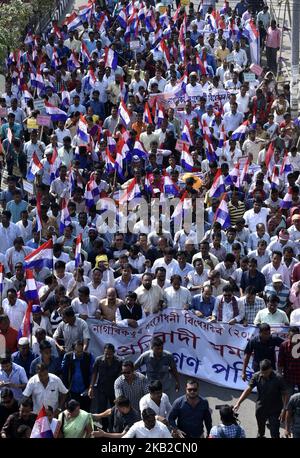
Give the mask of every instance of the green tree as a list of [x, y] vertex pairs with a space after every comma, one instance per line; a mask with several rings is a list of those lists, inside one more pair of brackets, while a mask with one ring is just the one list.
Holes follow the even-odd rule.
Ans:
[[21, 0], [14, 0], [10, 3], [1, 6], [0, 23], [0, 64], [6, 56], [9, 51], [17, 49], [20, 45], [23, 33], [33, 13], [33, 9], [31, 3], [26, 3]]

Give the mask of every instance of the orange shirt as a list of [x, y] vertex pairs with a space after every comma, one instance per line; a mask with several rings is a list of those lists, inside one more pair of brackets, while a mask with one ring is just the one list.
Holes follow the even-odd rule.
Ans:
[[144, 123], [141, 124], [137, 122], [136, 122], [132, 124], [132, 129], [133, 129], [137, 132], [138, 138], [142, 132], [146, 130], [146, 124]]
[[[18, 333], [19, 332], [15, 329], [11, 327], [9, 327], [6, 333], [7, 334], [3, 334], [5, 338], [6, 342], [6, 350], [10, 353], [17, 351]], [[2, 334], [1, 330], [0, 333], [1, 334]]]

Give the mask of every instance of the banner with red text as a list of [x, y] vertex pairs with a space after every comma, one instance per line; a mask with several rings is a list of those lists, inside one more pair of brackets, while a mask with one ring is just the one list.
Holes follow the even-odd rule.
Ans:
[[[119, 327], [107, 321], [89, 319], [88, 322], [91, 338], [89, 350], [95, 355], [103, 354], [103, 348], [106, 343], [112, 343], [115, 347], [117, 356], [123, 359], [130, 359], [134, 361], [144, 352], [149, 350], [152, 337], [157, 335], [164, 341], [164, 349], [170, 351], [173, 355], [180, 373], [201, 379], [220, 386], [243, 390], [248, 384], [241, 379], [244, 351], [249, 339], [258, 333], [258, 329], [253, 326], [231, 325], [220, 323], [211, 323], [199, 318], [193, 312], [175, 309], [165, 309], [161, 313], [148, 317], [144, 325], [137, 328]], [[288, 328], [275, 327], [271, 330], [282, 337], [286, 337]], [[249, 366], [247, 373], [247, 381], [251, 377], [253, 372]]]

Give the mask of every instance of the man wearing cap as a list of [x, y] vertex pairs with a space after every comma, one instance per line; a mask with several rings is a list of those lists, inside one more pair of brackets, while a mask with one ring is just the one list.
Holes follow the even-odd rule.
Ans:
[[279, 309], [283, 310], [286, 312], [288, 311], [290, 303], [289, 302], [289, 293], [290, 289], [283, 283], [282, 275], [280, 274], [274, 274], [272, 277], [272, 282], [271, 284], [267, 284], [264, 289], [264, 294], [266, 298], [270, 296], [275, 295], [280, 299], [280, 301], [278, 305]]
[[46, 330], [47, 335], [52, 336], [52, 328], [48, 317], [43, 315], [42, 316], [43, 311], [40, 305], [32, 305], [32, 323], [33, 327], [32, 332], [34, 333], [38, 328], [42, 328]]
[[25, 371], [28, 378], [30, 375], [30, 367], [32, 362], [35, 358], [36, 357], [30, 349], [29, 343], [29, 339], [26, 337], [21, 337], [18, 341], [18, 351], [14, 352], [12, 355], [12, 362], [24, 368]]
[[283, 310], [278, 309], [278, 305], [281, 300], [275, 295], [273, 295], [267, 298], [267, 307], [259, 311], [256, 316], [254, 321], [254, 325], [263, 324], [261, 323], [266, 323], [270, 325], [284, 325], [289, 326], [289, 320], [286, 314]]
[[203, 95], [203, 91], [202, 86], [201, 84], [197, 82], [198, 77], [196, 72], [192, 72], [189, 76], [189, 82], [186, 87], [186, 92], [187, 96], [192, 97], [196, 97], [198, 98], [202, 96]]
[[279, 251], [282, 253], [284, 248], [288, 246], [290, 246], [293, 250], [296, 256], [298, 253], [298, 249], [295, 243], [296, 242], [291, 241], [290, 238], [289, 232], [285, 229], [281, 229], [279, 233], [278, 234], [278, 239], [271, 242], [267, 247], [270, 252]]
[[300, 240], [300, 214], [294, 214], [292, 217], [292, 222], [293, 224], [287, 230], [289, 234], [290, 241], [297, 242]]

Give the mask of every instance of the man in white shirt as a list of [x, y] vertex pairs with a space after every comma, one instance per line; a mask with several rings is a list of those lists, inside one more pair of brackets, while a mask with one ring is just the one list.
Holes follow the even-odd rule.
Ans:
[[250, 97], [248, 93], [247, 94], [247, 90], [246, 86], [242, 85], [240, 89], [240, 93], [237, 95], [236, 100], [236, 101], [238, 105], [238, 111], [242, 113], [244, 116], [249, 113], [249, 107]]
[[147, 439], [154, 438], [156, 439], [161, 438], [172, 438], [171, 434], [166, 426], [161, 422], [156, 420], [155, 414], [154, 410], [150, 408], [146, 408], [146, 409], [142, 411], [142, 421], [137, 422], [133, 424], [133, 425], [127, 432], [123, 437], [126, 438], [143, 438]]
[[195, 97], [200, 98], [203, 94], [203, 92], [202, 85], [197, 82], [197, 74], [196, 72], [192, 72], [189, 77], [189, 84], [187, 84], [186, 89], [186, 94], [190, 97]]
[[153, 277], [151, 273], [144, 273], [142, 277], [142, 285], [138, 287], [135, 291], [138, 301], [142, 307], [143, 310], [146, 315], [159, 312], [163, 306], [163, 302], [164, 298], [162, 289], [158, 286], [152, 284]]
[[156, 415], [156, 420], [160, 421], [165, 423], [171, 410], [171, 406], [168, 395], [165, 393], [163, 393], [163, 388], [162, 384], [160, 380], [155, 380], [150, 382], [149, 387], [149, 394], [144, 395], [141, 399], [139, 406], [142, 413], [144, 409], [149, 408], [153, 409]]
[[103, 276], [102, 271], [98, 268], [94, 268], [92, 272], [92, 281], [86, 286], [90, 289], [89, 290], [91, 296], [95, 296], [99, 301], [105, 298], [107, 294], [108, 284], [104, 281], [103, 280]]
[[190, 291], [186, 288], [181, 286], [182, 280], [180, 275], [172, 275], [171, 280], [171, 286], [165, 289], [164, 296], [168, 307], [182, 310], [184, 309], [188, 310], [191, 304], [192, 298]]
[[16, 238], [21, 236], [21, 232], [19, 228], [16, 224], [11, 222], [11, 213], [9, 210], [5, 210], [2, 214], [2, 220], [0, 226], [0, 238], [1, 242], [0, 247], [0, 252], [4, 254], [8, 251], [7, 250], [13, 246], [13, 243]]
[[236, 64], [243, 69], [246, 67], [248, 59], [247, 60], [247, 55], [245, 51], [245, 50], [242, 49], [241, 50], [239, 41], [236, 41], [235, 46], [235, 48], [232, 54], [234, 56], [234, 60], [235, 64]]
[[251, 233], [256, 231], [256, 228], [257, 224], [262, 223], [266, 228], [267, 226], [267, 218], [269, 214], [270, 210], [269, 208], [262, 207], [262, 201], [258, 199], [257, 198], [254, 202], [253, 209], [246, 211], [244, 215], [245, 222], [248, 227], [248, 228]]
[[174, 250], [171, 248], [166, 248], [164, 251], [164, 257], [156, 260], [155, 261], [152, 267], [152, 272], [155, 273], [156, 268], [160, 267], [164, 267], [166, 270], [166, 280], [170, 280], [172, 275], [174, 274], [174, 269], [178, 266], [178, 262], [174, 259], [173, 259], [175, 254]]
[[17, 298], [17, 291], [13, 288], [7, 289], [7, 298], [3, 300], [2, 305], [3, 311], [9, 318], [11, 327], [17, 330], [19, 330], [21, 327], [27, 308], [26, 302], [22, 300]]
[[153, 83], [157, 83], [159, 92], [164, 92], [164, 89], [167, 83], [167, 81], [162, 77], [162, 73], [161, 70], [157, 69], [155, 73], [155, 77], [154, 77], [149, 80], [148, 87], [148, 91], [150, 91]]
[[243, 120], [243, 114], [237, 111], [237, 103], [232, 103], [230, 107], [232, 109], [224, 115], [224, 120], [223, 118], [225, 132], [227, 134], [234, 131], [242, 124]]
[[96, 311], [99, 307], [99, 301], [97, 297], [90, 295], [90, 291], [88, 286], [81, 286], [78, 290], [78, 298], [74, 298], [71, 303], [71, 305], [76, 315], [83, 319], [92, 318], [96, 316]]
[[68, 390], [64, 385], [60, 378], [53, 374], [49, 373], [45, 365], [42, 363], [36, 366], [37, 374], [30, 378], [23, 393], [24, 397], [32, 397], [33, 405], [33, 412], [37, 414], [43, 406], [52, 406], [55, 416], [62, 410]]
[[272, 283], [272, 276], [275, 274], [281, 274], [283, 282], [287, 287], [290, 287], [290, 283], [291, 284], [289, 271], [286, 265], [282, 264], [282, 259], [283, 255], [281, 252], [277, 251], [273, 251], [271, 259], [271, 263], [268, 264], [263, 267], [261, 271], [263, 275], [264, 275], [266, 280], [266, 284], [268, 284]]
[[71, 137], [71, 133], [69, 129], [66, 129], [64, 126], [64, 122], [59, 120], [57, 130], [56, 128], [55, 133], [57, 137], [57, 142], [61, 144], [63, 144], [63, 139], [68, 136], [69, 137]]
[[55, 276], [57, 280], [58, 285], [63, 285], [66, 289], [67, 290], [69, 282], [73, 278], [73, 274], [65, 271], [66, 267], [66, 263], [63, 261], [61, 261], [60, 260], [55, 262], [54, 266], [55, 272]]
[[231, 325], [238, 323], [244, 318], [245, 312], [244, 306], [242, 302], [237, 298], [233, 295], [233, 291], [231, 285], [226, 285], [223, 289], [223, 294], [216, 298], [215, 305], [212, 313], [213, 321], [219, 321], [227, 323]]

